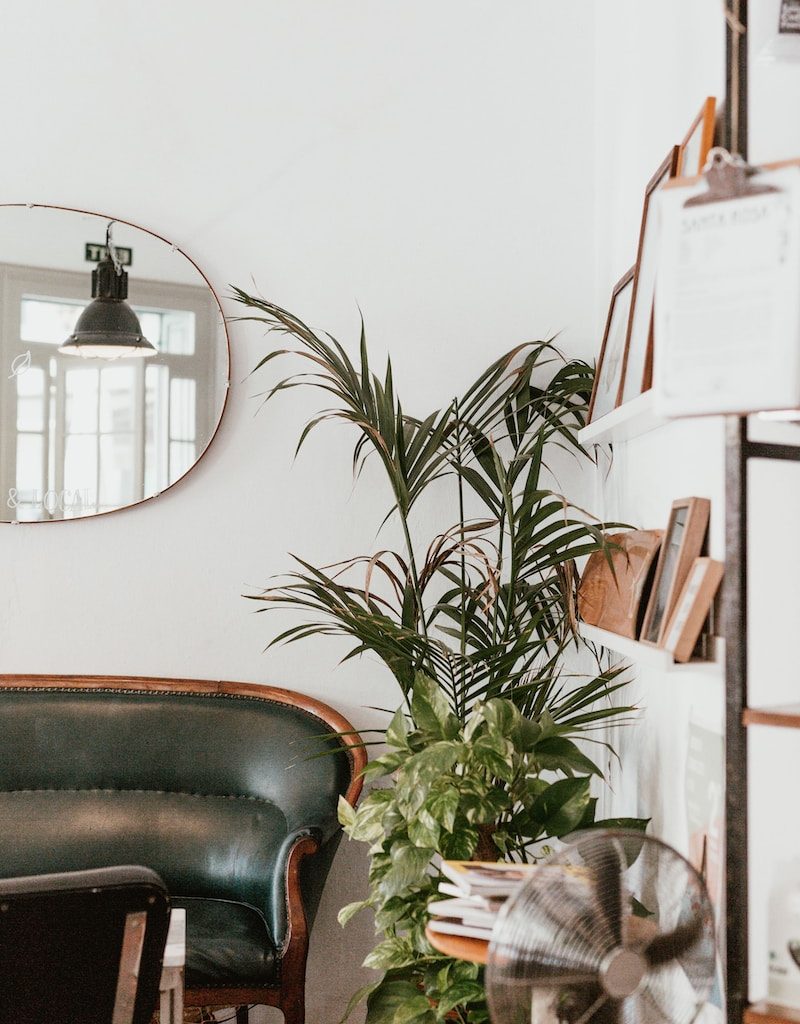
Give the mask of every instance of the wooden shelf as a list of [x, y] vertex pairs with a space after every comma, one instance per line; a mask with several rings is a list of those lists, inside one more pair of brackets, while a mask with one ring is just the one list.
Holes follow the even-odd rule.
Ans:
[[790, 1008], [766, 1002], [758, 1002], [746, 1008], [743, 1016], [744, 1024], [800, 1024], [800, 1011]]
[[779, 706], [759, 708], [746, 708], [743, 713], [742, 720], [745, 726], [761, 725], [765, 726], [789, 728], [800, 728], [800, 704], [791, 704]]
[[619, 654], [631, 661], [666, 672], [675, 673], [702, 673], [722, 677], [724, 658], [724, 640], [714, 637], [714, 660], [696, 660], [680, 664], [674, 662], [671, 654], [664, 650], [584, 623], [579, 623], [579, 633], [583, 639]]
[[648, 432], [667, 423], [666, 419], [656, 416], [653, 410], [653, 391], [647, 391], [615, 409], [611, 412], [585, 427], [578, 432], [578, 442], [584, 446], [611, 443], [628, 440]]

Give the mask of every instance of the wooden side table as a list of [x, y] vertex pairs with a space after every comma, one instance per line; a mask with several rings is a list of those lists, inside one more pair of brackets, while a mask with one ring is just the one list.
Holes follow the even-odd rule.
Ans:
[[470, 937], [450, 935], [433, 931], [426, 926], [426, 938], [437, 951], [447, 956], [480, 964], [487, 964], [489, 941]]
[[169, 929], [165, 948], [160, 986], [159, 1024], [182, 1024], [183, 1020], [184, 985], [184, 974], [186, 955], [186, 909], [171, 909]]

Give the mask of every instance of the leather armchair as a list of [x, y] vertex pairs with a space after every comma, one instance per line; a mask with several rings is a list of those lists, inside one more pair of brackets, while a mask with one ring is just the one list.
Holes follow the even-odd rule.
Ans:
[[124, 863], [146, 864], [164, 879], [173, 904], [187, 909], [186, 1006], [274, 1005], [282, 1009], [287, 1024], [303, 1024], [305, 971], [309, 932], [341, 833], [336, 816], [339, 795], [356, 802], [366, 759], [361, 741], [349, 723], [325, 704], [285, 690], [242, 683], [109, 677], [0, 676], [0, 707], [5, 727], [0, 752], [0, 862], [4, 876], [79, 870]]

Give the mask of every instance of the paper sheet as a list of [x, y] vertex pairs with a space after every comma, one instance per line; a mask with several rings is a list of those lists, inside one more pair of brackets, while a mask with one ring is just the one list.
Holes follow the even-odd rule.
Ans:
[[687, 207], [686, 200], [706, 192], [705, 184], [661, 191], [656, 198], [661, 222], [661, 244], [656, 291], [654, 385], [656, 414], [670, 416], [793, 408], [800, 403], [800, 167], [791, 167], [758, 175], [753, 181], [778, 187], [777, 192]]

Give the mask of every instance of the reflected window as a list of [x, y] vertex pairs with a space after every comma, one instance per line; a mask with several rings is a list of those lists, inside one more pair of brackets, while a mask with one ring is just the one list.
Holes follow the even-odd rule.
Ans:
[[[194, 309], [179, 308], [187, 287], [176, 290], [175, 308], [168, 308], [169, 285], [158, 284], [158, 305], [130, 303], [139, 318], [145, 336], [159, 353], [150, 360], [84, 361], [56, 350], [72, 332], [87, 300], [64, 297], [64, 272], [47, 288], [47, 271], [15, 267], [18, 276], [30, 269], [31, 280], [22, 284], [17, 305], [19, 346], [4, 394], [16, 423], [16, 451], [5, 454], [1, 481], [15, 519], [26, 521], [54, 518], [72, 518], [128, 505], [160, 492], [183, 475], [197, 461], [197, 438], [207, 438], [211, 416], [207, 401], [200, 401], [200, 390], [213, 372], [214, 341], [198, 338], [198, 316]], [[86, 294], [86, 275], [76, 275], [76, 294]]]

